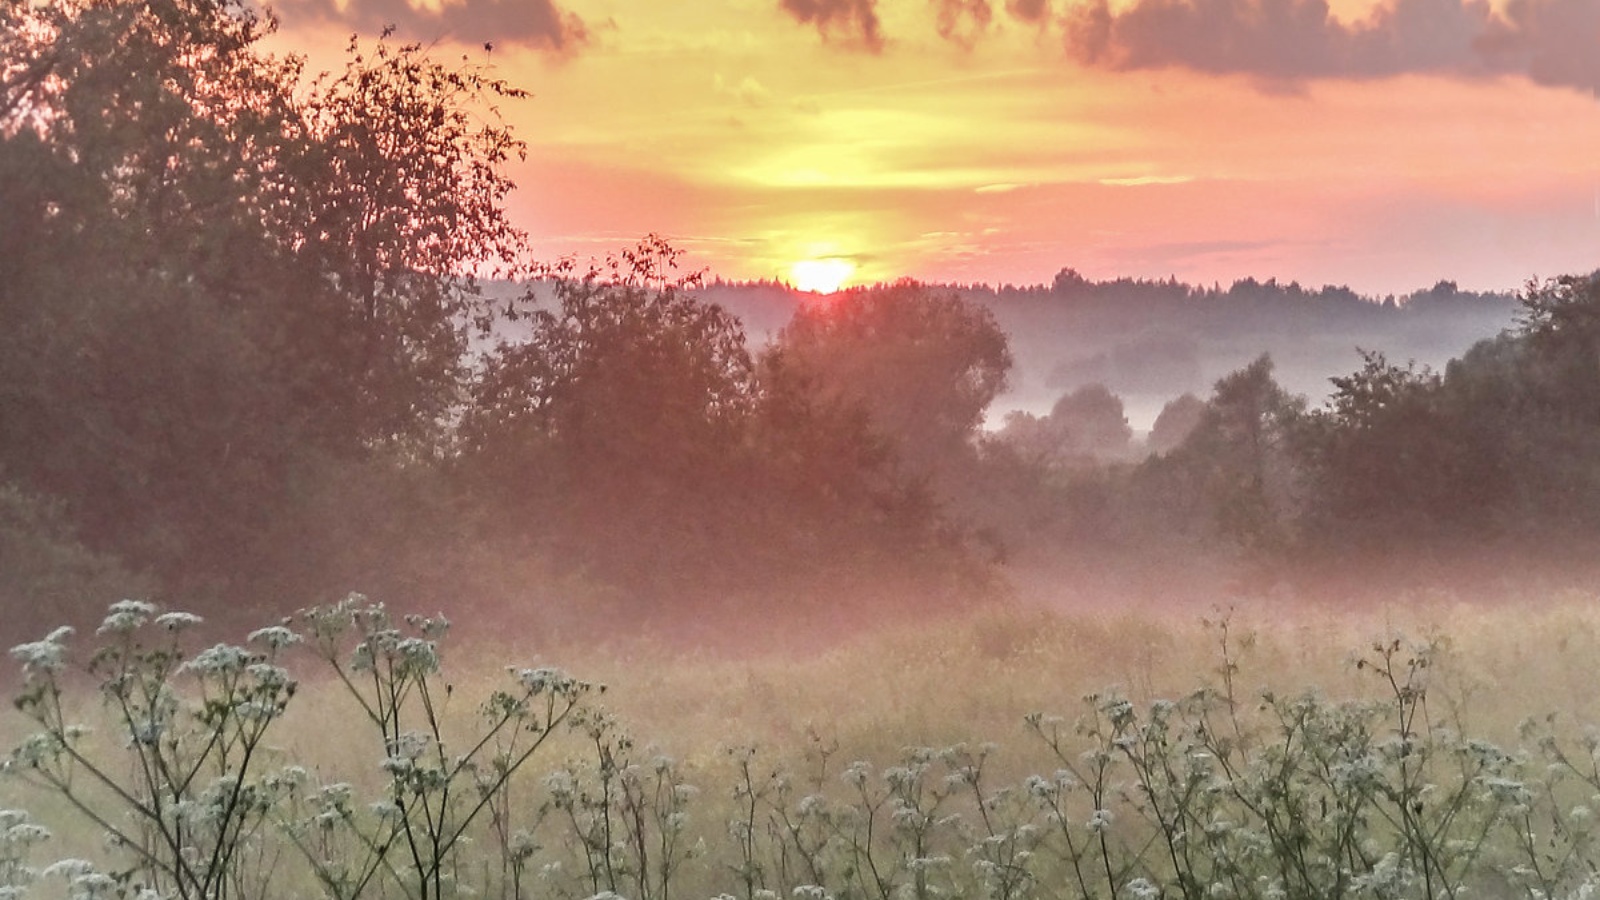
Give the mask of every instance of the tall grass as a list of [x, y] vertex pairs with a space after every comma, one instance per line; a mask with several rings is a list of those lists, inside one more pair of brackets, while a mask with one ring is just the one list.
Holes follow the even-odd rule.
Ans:
[[870, 632], [828, 650], [759, 656], [691, 655], [648, 643], [539, 648], [543, 663], [567, 662], [591, 681], [582, 683], [547, 665], [508, 670], [488, 663], [481, 643], [465, 665], [447, 666], [446, 622], [399, 617], [357, 599], [251, 633], [243, 645], [191, 646], [192, 618], [129, 601], [113, 606], [98, 634], [84, 641], [60, 632], [13, 650], [23, 674], [0, 815], [0, 891], [95, 897], [590, 897], [1077, 898], [1587, 897], [1600, 863], [1591, 823], [1600, 795], [1592, 672], [1600, 654], [1600, 618], [1586, 597], [1569, 597], [1535, 606], [1468, 608], [1435, 599], [1350, 616], [1258, 606], [1194, 617], [1060, 615], [1015, 607]]

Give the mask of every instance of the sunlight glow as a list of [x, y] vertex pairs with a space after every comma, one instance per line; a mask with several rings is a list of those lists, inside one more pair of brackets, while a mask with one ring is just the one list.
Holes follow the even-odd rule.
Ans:
[[855, 263], [839, 256], [801, 261], [794, 263], [791, 269], [791, 276], [794, 286], [803, 291], [825, 294], [835, 293], [849, 280], [856, 270]]

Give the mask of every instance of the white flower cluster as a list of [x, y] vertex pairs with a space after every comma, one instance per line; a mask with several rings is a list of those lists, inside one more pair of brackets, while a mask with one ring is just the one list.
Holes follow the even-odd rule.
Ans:
[[443, 637], [448, 631], [451, 626], [450, 621], [442, 614], [432, 617], [426, 617], [415, 615], [406, 616], [406, 623], [421, 632], [424, 637], [435, 640]]
[[544, 694], [565, 695], [573, 692], [581, 687], [580, 683], [559, 669], [545, 667], [535, 668], [513, 668], [508, 669], [523, 689], [533, 694]]
[[1351, 887], [1356, 891], [1368, 892], [1379, 898], [1398, 898], [1406, 895], [1409, 887], [1415, 879], [1415, 875], [1396, 853], [1390, 851], [1380, 858], [1369, 871], [1352, 879]]
[[170, 632], [177, 632], [201, 624], [204, 620], [199, 616], [191, 613], [179, 611], [170, 611], [156, 617], [155, 624], [159, 627]]
[[355, 649], [352, 660], [352, 668], [359, 672], [373, 670], [381, 658], [397, 677], [420, 677], [437, 672], [441, 663], [435, 641], [403, 636], [397, 631], [389, 629], [373, 632]]
[[14, 850], [25, 848], [49, 839], [52, 835], [47, 828], [32, 821], [27, 811], [14, 809], [2, 809], [0, 813], [0, 842], [3, 842], [3, 856], [11, 857]]
[[301, 642], [301, 636], [285, 626], [278, 625], [258, 629], [248, 634], [247, 642], [251, 644], [262, 645], [275, 652]]
[[70, 858], [58, 861], [45, 868], [41, 874], [47, 878], [65, 878], [68, 883], [68, 895], [71, 900], [111, 900], [120, 896], [118, 882], [109, 875], [97, 871], [91, 862], [81, 859]]
[[871, 764], [865, 761], [858, 760], [851, 763], [841, 774], [842, 780], [858, 788], [864, 787], [872, 770]]
[[1124, 890], [1125, 894], [1133, 900], [1157, 900], [1161, 895], [1161, 889], [1146, 878], [1140, 877], [1133, 879], [1126, 884]]
[[17, 770], [37, 767], [57, 759], [65, 749], [61, 738], [52, 732], [37, 732], [27, 736], [12, 750], [10, 758], [6, 760], [0, 770], [9, 773]]
[[1109, 829], [1114, 819], [1113, 813], [1109, 809], [1100, 808], [1094, 810], [1085, 824], [1086, 828], [1093, 833], [1101, 833]]
[[111, 605], [105, 618], [97, 630], [97, 634], [127, 634], [144, 625], [152, 616], [156, 615], [157, 609], [153, 604], [143, 601], [124, 599]]
[[183, 669], [204, 676], [224, 676], [240, 674], [249, 665], [256, 661], [257, 657], [246, 649], [233, 645], [219, 643], [201, 652], [192, 660], [184, 664]]
[[389, 754], [380, 765], [383, 770], [394, 777], [400, 777], [415, 771], [419, 760], [432, 743], [432, 739], [424, 733], [413, 731], [408, 731], [399, 735], [390, 745]]
[[25, 675], [30, 679], [41, 676], [52, 676], [60, 673], [65, 667], [65, 647], [64, 642], [73, 632], [72, 628], [64, 626], [52, 630], [43, 640], [16, 645], [10, 649], [10, 654], [21, 662]]

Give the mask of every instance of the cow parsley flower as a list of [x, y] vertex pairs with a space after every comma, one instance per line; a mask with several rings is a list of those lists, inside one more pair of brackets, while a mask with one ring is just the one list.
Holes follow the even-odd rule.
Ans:
[[203, 675], [225, 675], [236, 674], [244, 670], [255, 658], [249, 651], [234, 645], [218, 644], [199, 653], [195, 658], [184, 665], [184, 669]]
[[153, 604], [143, 601], [124, 599], [111, 605], [105, 618], [97, 630], [97, 634], [127, 634], [145, 624], [156, 612], [156, 608]]
[[40, 874], [44, 877], [49, 878], [58, 877], [73, 878], [93, 872], [94, 868], [93, 864], [86, 860], [78, 858], [66, 858], [57, 861], [46, 867]]
[[1161, 896], [1161, 890], [1148, 879], [1140, 877], [1132, 879], [1125, 886], [1126, 894], [1135, 900], [1155, 900]]
[[249, 643], [263, 645], [273, 651], [278, 651], [302, 641], [302, 636], [282, 625], [261, 628], [253, 631], [246, 636]]
[[58, 674], [65, 669], [65, 647], [61, 644], [48, 639], [16, 645], [10, 649], [10, 655], [20, 661], [25, 674], [30, 677], [41, 675], [49, 676]]
[[1101, 808], [1094, 810], [1086, 823], [1086, 827], [1093, 833], [1101, 833], [1109, 829], [1114, 819], [1113, 813], [1107, 809]]
[[204, 620], [199, 616], [191, 613], [179, 611], [174, 611], [160, 614], [155, 620], [156, 625], [170, 632], [176, 632], [201, 624]]

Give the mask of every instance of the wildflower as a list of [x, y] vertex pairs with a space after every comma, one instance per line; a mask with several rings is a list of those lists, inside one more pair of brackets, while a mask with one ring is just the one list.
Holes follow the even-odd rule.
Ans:
[[225, 644], [218, 644], [199, 653], [195, 658], [184, 665], [184, 669], [195, 672], [203, 676], [212, 675], [228, 675], [240, 673], [255, 658], [246, 649], [237, 646]]
[[570, 771], [564, 770], [556, 770], [545, 777], [545, 786], [558, 801], [571, 798], [576, 792], [577, 788], [576, 779]]
[[444, 636], [452, 624], [441, 614], [434, 617], [424, 617], [413, 615], [406, 617], [407, 623], [420, 631], [425, 637], [436, 640]]
[[239, 703], [235, 708], [234, 712], [242, 721], [263, 722], [274, 719], [282, 712], [282, 708], [279, 704], [252, 700]]
[[398, 641], [393, 648], [394, 655], [398, 657], [404, 670], [413, 674], [426, 674], [438, 671], [440, 665], [436, 642], [419, 638], [405, 638]]
[[871, 771], [871, 766], [868, 762], [858, 760], [847, 766], [841, 776], [844, 781], [859, 788], [864, 786]]
[[273, 651], [278, 651], [302, 641], [301, 636], [285, 626], [279, 625], [262, 628], [251, 632], [247, 637], [247, 641], [252, 644], [261, 644]]
[[166, 728], [166, 722], [155, 718], [131, 724], [127, 747], [136, 744], [143, 746], [153, 746], [159, 741]]
[[347, 808], [353, 793], [353, 788], [349, 783], [337, 782], [322, 787], [313, 801], [320, 807], [335, 808]]
[[1531, 801], [1531, 793], [1521, 782], [1501, 777], [1491, 777], [1483, 780], [1483, 784], [1488, 790], [1489, 797], [1499, 802], [1523, 805]]
[[1380, 897], [1393, 897], [1400, 896], [1413, 879], [1413, 874], [1396, 853], [1391, 851], [1385, 854], [1375, 863], [1370, 871], [1353, 879], [1352, 886], [1359, 891], [1369, 891]]
[[1086, 823], [1086, 827], [1093, 833], [1101, 833], [1109, 829], [1114, 819], [1113, 813], [1106, 808], [1095, 809]]
[[914, 768], [901, 766], [886, 768], [883, 773], [883, 778], [893, 789], [904, 790], [912, 787], [922, 774], [921, 767]]
[[31, 677], [37, 674], [54, 675], [60, 673], [65, 667], [65, 649], [61, 644], [45, 640], [17, 645], [11, 648], [10, 654], [21, 662], [25, 674]]
[[1147, 879], [1140, 877], [1129, 881], [1125, 886], [1126, 893], [1135, 900], [1155, 900], [1161, 896], [1161, 892], [1159, 888]]
[[3, 842], [14, 847], [31, 845], [48, 840], [51, 836], [51, 832], [43, 826], [28, 820], [28, 813], [18, 810], [2, 810], [0, 814], [0, 827], [4, 827]]
[[74, 878], [94, 871], [94, 865], [89, 861], [77, 858], [65, 858], [49, 865], [41, 873], [42, 877], [50, 878], [57, 877]]
[[96, 872], [89, 872], [71, 879], [69, 891], [70, 900], [97, 900], [113, 898], [118, 895], [118, 884], [112, 876]]
[[179, 611], [174, 611], [160, 614], [155, 620], [156, 625], [170, 632], [177, 632], [201, 624], [204, 620], [199, 616], [191, 613]]
[[509, 844], [509, 849], [513, 856], [523, 859], [529, 857], [540, 848], [532, 833], [524, 829], [518, 829], [511, 837]]
[[283, 688], [292, 683], [288, 671], [282, 667], [263, 662], [258, 662], [248, 665], [246, 670], [261, 686], [271, 688]]
[[156, 607], [148, 602], [125, 599], [112, 604], [109, 608], [107, 615], [97, 630], [97, 634], [128, 634], [144, 624], [156, 613]]
[[548, 693], [561, 694], [570, 692], [579, 686], [575, 680], [558, 669], [548, 668], [511, 668], [512, 672], [521, 686], [527, 691], [534, 694]]
[[417, 767], [416, 760], [402, 756], [392, 755], [381, 761], [380, 768], [392, 777], [401, 778], [413, 772]]
[[40, 732], [27, 736], [12, 752], [11, 759], [7, 761], [7, 769], [13, 768], [17, 765], [28, 767], [36, 767], [59, 756], [64, 747], [60, 738], [50, 732]]

